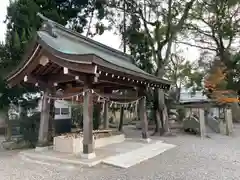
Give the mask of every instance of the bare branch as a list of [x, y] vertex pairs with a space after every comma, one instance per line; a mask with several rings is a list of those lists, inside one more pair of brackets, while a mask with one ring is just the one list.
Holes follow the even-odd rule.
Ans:
[[214, 38], [211, 32], [207, 31], [204, 31], [202, 30], [198, 27], [192, 24], [187, 24], [189, 30], [194, 30], [201, 34], [203, 34], [205, 36], [212, 38]]
[[208, 50], [212, 51], [217, 52], [217, 49], [215, 48], [205, 47], [198, 45], [196, 45], [186, 42], [177, 41], [176, 43], [187, 45], [192, 47], [196, 47], [196, 48]]

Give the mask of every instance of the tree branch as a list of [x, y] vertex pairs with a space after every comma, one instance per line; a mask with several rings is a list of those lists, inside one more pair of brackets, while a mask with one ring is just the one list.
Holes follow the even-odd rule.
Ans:
[[187, 45], [192, 47], [196, 47], [196, 48], [208, 50], [212, 51], [217, 52], [217, 49], [216, 48], [204, 47], [199, 45], [195, 45], [187, 42], [176, 41], [176, 43]]
[[[170, 38], [174, 38], [177, 32], [179, 32], [182, 28], [186, 19], [187, 19], [189, 12], [192, 7], [194, 2], [196, 1], [194, 0], [189, 1], [191, 2], [186, 3], [183, 15], [182, 16], [176, 26], [171, 28], [170, 30], [173, 30], [169, 33], [171, 34], [167, 37], [169, 38], [167, 38], [161, 42], [160, 47], [163, 47], [168, 42]], [[173, 24], [169, 25], [172, 26], [172, 25]]]
[[214, 29], [213, 24], [211, 24], [204, 19], [205, 18], [200, 17], [198, 18], [196, 18], [196, 20], [200, 20], [201, 21], [205, 24], [211, 29], [212, 37], [211, 38], [213, 39], [217, 46], [218, 48], [220, 45], [218, 39], [216, 36], [215, 30]]
[[172, 29], [174, 29], [172, 33], [174, 35], [182, 28], [184, 23], [188, 16], [189, 12], [192, 7], [194, 2], [196, 1], [194, 0], [189, 1], [191, 2], [186, 3], [183, 15], [182, 16], [175, 28]]

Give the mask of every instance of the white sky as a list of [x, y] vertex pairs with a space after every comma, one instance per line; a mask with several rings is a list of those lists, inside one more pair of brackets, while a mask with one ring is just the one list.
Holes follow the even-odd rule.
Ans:
[[[105, 31], [103, 35], [99, 36], [99, 35], [94, 37], [93, 39], [107, 45], [116, 49], [120, 49], [121, 41], [120, 37], [116, 35], [115, 36], [112, 32], [106, 31]], [[1, 0], [0, 11], [0, 43], [2, 40], [3, 42], [5, 38], [6, 26], [3, 22], [5, 19], [7, 11], [7, 7], [9, 3], [9, 0]], [[197, 48], [191, 47], [186, 46], [182, 45], [181, 48], [183, 51], [183, 55], [186, 59], [187, 60], [193, 61], [199, 58], [199, 52]]]
[[7, 11], [7, 7], [9, 2], [9, 0], [1, 0], [0, 11], [0, 41], [3, 41], [5, 36], [6, 26], [3, 22], [5, 19]]

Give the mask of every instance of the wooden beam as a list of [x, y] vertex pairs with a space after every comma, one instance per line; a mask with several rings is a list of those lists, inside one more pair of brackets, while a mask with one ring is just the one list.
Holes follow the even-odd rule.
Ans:
[[[130, 88], [135, 88], [136, 86], [143, 87], [144, 87], [144, 84], [141, 84], [141, 82], [137, 83], [137, 81], [133, 82], [128, 80], [127, 78], [123, 80], [117, 76], [112, 77], [111, 75], [107, 76], [103, 73], [99, 74], [95, 74], [92, 78], [93, 78], [92, 81], [93, 85], [95, 85], [103, 83], [108, 83], [109, 85], [112, 84], [112, 86], [122, 86]], [[69, 70], [69, 74], [73, 76], [78, 76], [82, 78], [81, 80], [87, 79], [86, 78], [87, 75], [83, 73], [71, 70], [70, 72]]]
[[80, 79], [76, 80], [75, 77], [68, 74], [67, 75], [63, 74], [53, 74], [51, 75], [43, 76], [43, 79], [47, 80], [49, 83], [55, 83], [53, 82], [62, 83], [73, 81], [75, 81], [83, 83], [84, 81]]
[[28, 81], [27, 82], [34, 84], [38, 83], [39, 87], [41, 87], [47, 89], [47, 88], [51, 88], [51, 85], [50, 85], [39, 77], [35, 77], [35, 76], [30, 74], [29, 76], [28, 74]]
[[135, 88], [124, 85], [121, 85], [109, 82], [99, 82], [101, 83], [97, 83], [93, 84], [93, 87], [96, 89], [107, 89], [112, 90], [125, 89], [125, 90], [129, 89], [133, 89]]
[[123, 102], [126, 101], [133, 101], [139, 98], [137, 96], [129, 95], [131, 96], [127, 95], [112, 94], [111, 92], [111, 94], [103, 93], [99, 92], [101, 93], [97, 93], [103, 97], [109, 98], [111, 100], [118, 100]]
[[137, 80], [136, 82], [128, 81], [128, 79], [127, 78], [123, 80], [120, 76], [116, 76], [112, 77], [112, 75], [104, 76], [106, 75], [102, 74], [99, 77], [99, 82], [111, 83], [112, 84], [125, 86], [133, 88], [137, 86], [140, 86], [140, 84], [137, 84]]

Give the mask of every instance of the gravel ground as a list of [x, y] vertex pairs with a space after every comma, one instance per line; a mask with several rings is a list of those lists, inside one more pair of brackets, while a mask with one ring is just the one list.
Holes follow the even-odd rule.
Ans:
[[[160, 138], [167, 142], [178, 146], [162, 154], [140, 164], [127, 169], [121, 169], [102, 165], [92, 168], [77, 167], [73, 168], [61, 166], [33, 164], [29, 162], [21, 161], [16, 152], [0, 152], [0, 179], [7, 180], [85, 180], [145, 180], [149, 179], [154, 180], [158, 179], [163, 180], [225, 180], [236, 180], [240, 179], [240, 143], [240, 126], [236, 125], [234, 137], [229, 137], [218, 135], [210, 135], [210, 138], [201, 139], [201, 138], [189, 135], [177, 135], [177, 137], [168, 137]], [[127, 130], [131, 137], [132, 136], [139, 135], [139, 132]]]

